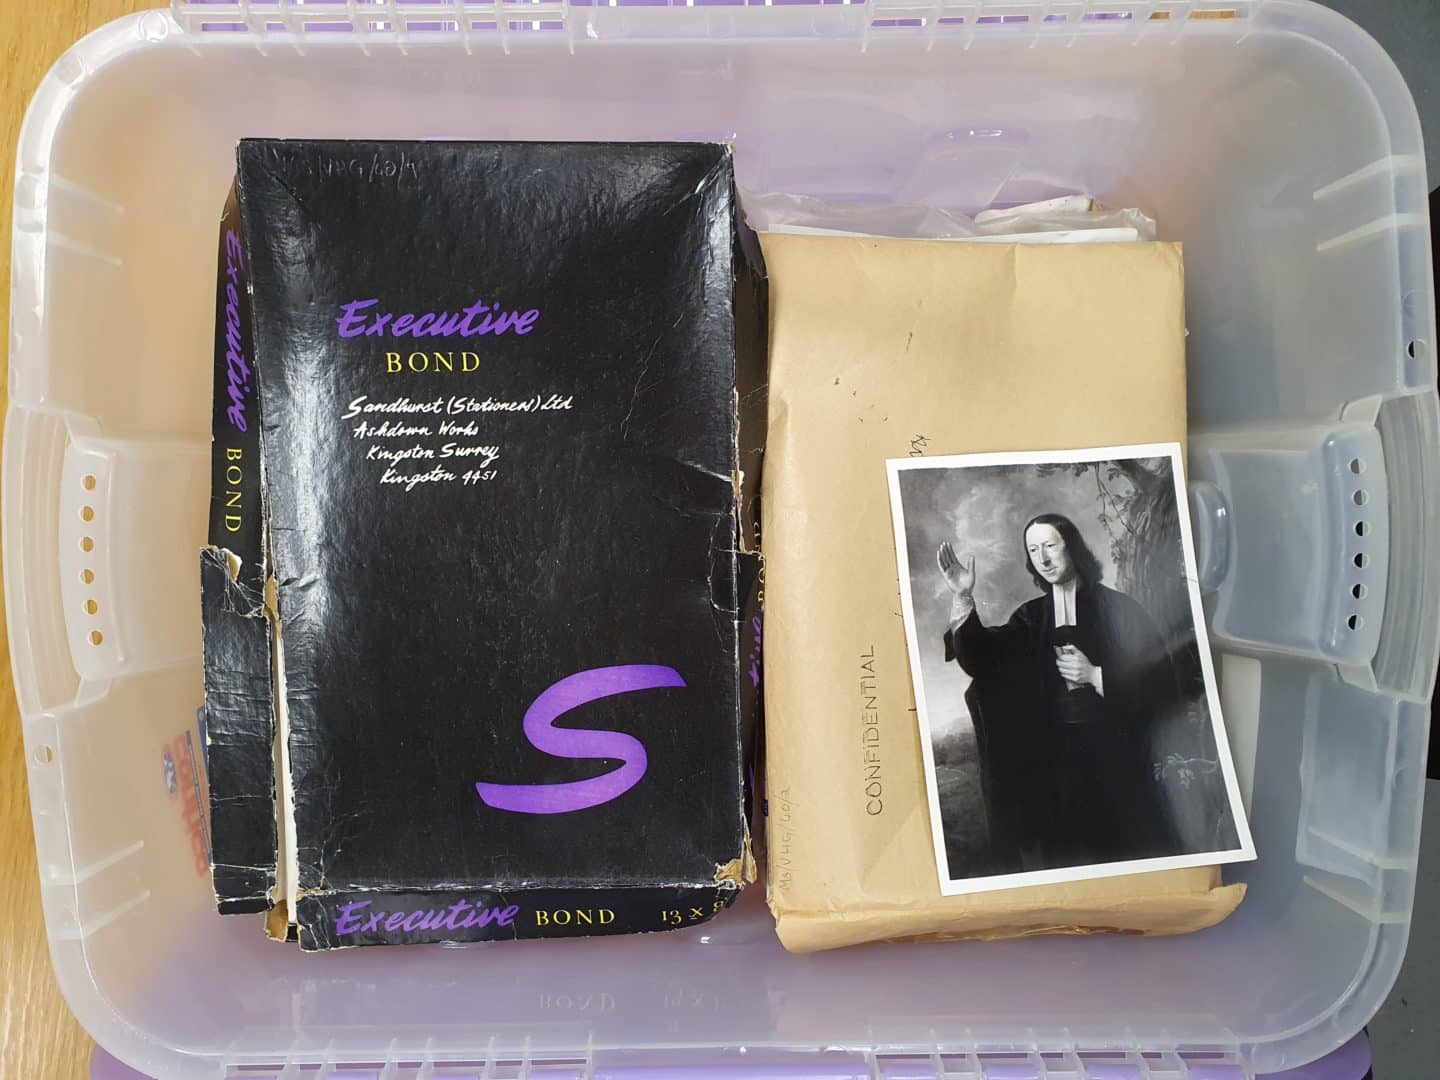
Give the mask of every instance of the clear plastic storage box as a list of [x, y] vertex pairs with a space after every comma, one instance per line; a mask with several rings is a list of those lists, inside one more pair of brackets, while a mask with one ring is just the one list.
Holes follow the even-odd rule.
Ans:
[[[59, 982], [82, 1024], [114, 1054], [150, 1074], [184, 1077], [312, 1075], [305, 1065], [362, 1065], [366, 1076], [672, 1075], [755, 1066], [759, 1075], [981, 1078], [1021, 1067], [1055, 1077], [1232, 1075], [1304, 1064], [1348, 1040], [1378, 1008], [1401, 962], [1411, 914], [1431, 685], [1440, 643], [1440, 453], [1426, 182], [1418, 120], [1404, 82], [1379, 48], [1347, 20], [1302, 0], [1108, 0], [630, 4], [217, 0], [124, 18], [77, 44], [42, 82], [20, 139], [15, 208], [12, 346], [4, 464], [5, 587], [48, 931]], [[727, 916], [690, 931], [606, 940], [300, 953], [265, 941], [256, 919], [215, 916], [190, 770], [201, 686], [197, 553], [205, 534], [216, 228], [239, 136], [732, 140], [742, 188], [852, 203], [930, 205], [969, 211], [1078, 191], [1156, 214], [1162, 237], [1184, 240], [1188, 275], [1192, 490], [1208, 613], [1237, 757], [1252, 779], [1257, 862], [1229, 871], [1251, 889], [1235, 916], [1208, 932], [1162, 940], [1117, 936], [867, 947], [799, 958], [781, 951], [757, 887]]]

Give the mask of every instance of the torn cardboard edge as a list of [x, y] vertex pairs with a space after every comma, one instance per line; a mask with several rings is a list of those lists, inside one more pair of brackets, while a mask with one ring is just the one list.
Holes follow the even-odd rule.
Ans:
[[764, 733], [763, 644], [765, 561], [762, 546], [761, 504], [769, 413], [769, 340], [770, 298], [768, 272], [759, 238], [749, 225], [735, 195], [735, 222], [733, 254], [732, 325], [735, 329], [735, 516], [739, 599], [736, 646], [738, 693], [742, 730], [742, 780], [747, 812], [744, 834], [744, 883], [753, 882], [757, 876], [752, 822], [762, 822], [759, 787], [755, 781]]
[[742, 854], [717, 867], [710, 883], [605, 884], [581, 886], [510, 884], [449, 884], [423, 889], [405, 887], [298, 891], [293, 903], [281, 898], [266, 916], [266, 933], [274, 941], [298, 942], [303, 952], [381, 944], [460, 944], [491, 940], [599, 936], [666, 931], [708, 922], [736, 901], [744, 887], [754, 882], [757, 872], [747, 820]]
[[248, 661], [263, 658], [269, 651], [269, 625], [263, 614], [252, 614], [251, 596], [232, 572], [236, 562], [219, 549], [207, 548], [201, 554], [202, 600], [208, 612], [203, 654], [208, 684], [205, 727], [212, 859], [212, 884], [218, 909], [224, 914], [266, 910], [275, 879], [273, 798], [265, 790], [274, 781], [270, 758], [274, 735], [273, 704], [267, 679], [255, 680]]
[[728, 881], [703, 887], [694, 885], [585, 887], [536, 887], [415, 890], [394, 889], [342, 891], [302, 895], [298, 916], [298, 942], [303, 952], [381, 944], [463, 944], [483, 941], [590, 937], [667, 931], [705, 924], [732, 905], [743, 889]]
[[[290, 764], [288, 690], [285, 672], [284, 633], [278, 605], [278, 586], [273, 575], [267, 581], [267, 611], [272, 622], [272, 676], [276, 699], [275, 760], [279, 781], [276, 801], [277, 877], [275, 892], [278, 910], [288, 913], [298, 912], [298, 856], [295, 838], [295, 804], [293, 778]], [[293, 931], [288, 921], [280, 937], [291, 939]], [[267, 918], [266, 931], [273, 938], [277, 936], [271, 929], [271, 922]]]
[[298, 941], [303, 952], [375, 944], [459, 943], [530, 938], [602, 936], [666, 931], [705, 923], [733, 904], [757, 873], [746, 828], [745, 854], [716, 867], [713, 880], [707, 883], [602, 883], [591, 885], [535, 885], [523, 883], [451, 883], [430, 888], [401, 887], [301, 890], [292, 909], [281, 899], [267, 916], [266, 933], [275, 941]]

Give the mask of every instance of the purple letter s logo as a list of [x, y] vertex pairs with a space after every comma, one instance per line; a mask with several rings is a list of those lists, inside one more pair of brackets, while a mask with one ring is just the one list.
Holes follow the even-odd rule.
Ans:
[[621, 732], [555, 728], [554, 721], [569, 710], [592, 701], [634, 691], [687, 685], [673, 668], [656, 665], [623, 665], [586, 670], [564, 677], [543, 691], [525, 712], [522, 730], [531, 744], [546, 754], [569, 759], [620, 758], [623, 765], [601, 776], [568, 783], [529, 785], [477, 783], [476, 788], [483, 803], [496, 809], [533, 814], [565, 813], [598, 806], [617, 798], [638, 783], [647, 769], [647, 754], [641, 741]]

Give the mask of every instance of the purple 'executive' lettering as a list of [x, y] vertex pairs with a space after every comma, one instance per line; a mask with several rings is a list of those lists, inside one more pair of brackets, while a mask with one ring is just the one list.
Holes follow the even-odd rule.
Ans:
[[360, 335], [364, 332], [365, 316], [360, 313], [366, 309], [378, 304], [378, 299], [352, 301], [341, 306], [341, 316], [336, 319], [340, 338], [348, 338]]
[[356, 913], [370, 906], [370, 901], [365, 900], [346, 903], [340, 907], [335, 923], [336, 933], [342, 935], [353, 933], [360, 929], [362, 924], [361, 917]]
[[599, 806], [620, 796], [637, 784], [646, 772], [648, 758], [642, 742], [622, 732], [555, 728], [554, 721], [565, 713], [584, 704], [612, 696], [643, 690], [687, 685], [673, 668], [657, 665], [622, 665], [577, 672], [556, 682], [539, 695], [524, 714], [523, 732], [532, 745], [546, 754], [565, 759], [620, 758], [622, 765], [599, 777], [566, 783], [531, 785], [476, 783], [476, 789], [483, 802], [493, 808], [521, 813], [538, 814], [566, 813]]
[[247, 401], [251, 393], [251, 369], [244, 355], [242, 325], [240, 310], [240, 293], [245, 287], [243, 275], [243, 249], [238, 233], [227, 228], [225, 242], [227, 283], [224, 306], [228, 405], [226, 415], [233, 427], [243, 433], [247, 431]]
[[500, 910], [492, 908], [477, 908], [464, 924], [465, 928], [477, 927], [482, 928], [488, 925], [497, 918]]
[[449, 914], [445, 921], [445, 926], [450, 929], [460, 929], [462, 924], [456, 922], [457, 917], [463, 912], [468, 910], [471, 905], [463, 899], [449, 909]]
[[752, 682], [752, 686], [758, 688], [761, 681], [761, 669], [762, 625], [761, 617], [757, 615], [752, 618], [752, 645], [749, 657], [750, 661], [749, 672]]
[[407, 313], [376, 311], [379, 299], [371, 298], [350, 301], [339, 305], [339, 314], [336, 318], [337, 332], [342, 339], [359, 336], [424, 337], [471, 337], [484, 335], [497, 336], [509, 333], [522, 336], [531, 332], [540, 316], [540, 310], [504, 310], [481, 299], [458, 311]]
[[[342, 936], [358, 933], [371, 934], [444, 930], [459, 930], [492, 926], [510, 928], [521, 910], [517, 904], [504, 907], [484, 907], [462, 900], [449, 908], [388, 912], [381, 910], [370, 910], [371, 900], [358, 900], [342, 904], [335, 913], [335, 934]], [[456, 920], [461, 911], [467, 913], [463, 919]]]

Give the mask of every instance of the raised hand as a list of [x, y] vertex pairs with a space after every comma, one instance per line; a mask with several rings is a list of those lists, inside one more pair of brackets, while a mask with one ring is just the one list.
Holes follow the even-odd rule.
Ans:
[[971, 555], [963, 562], [948, 540], [940, 545], [937, 555], [937, 562], [948, 586], [957, 597], [971, 597], [976, 581], [975, 557]]

